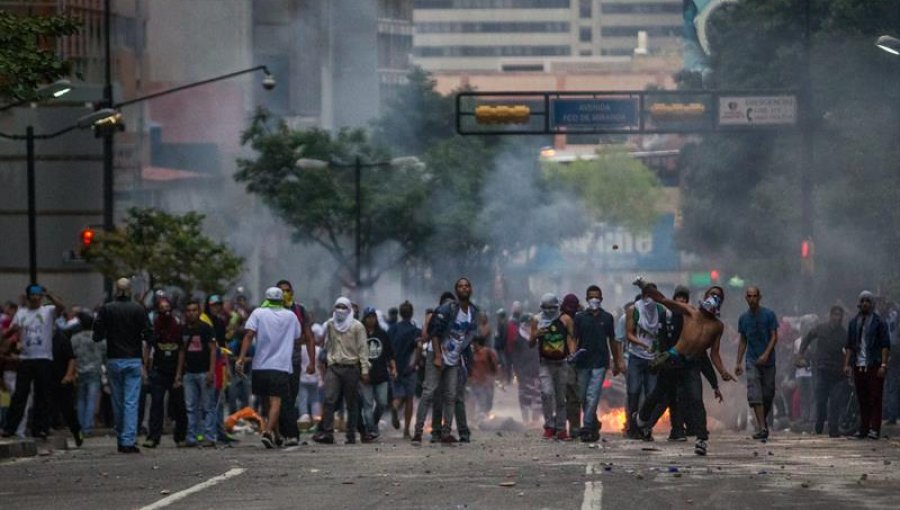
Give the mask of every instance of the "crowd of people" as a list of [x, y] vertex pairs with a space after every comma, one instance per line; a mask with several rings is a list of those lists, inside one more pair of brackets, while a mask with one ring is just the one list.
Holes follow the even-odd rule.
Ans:
[[[407, 300], [385, 313], [340, 296], [329, 311], [302, 305], [290, 281], [282, 280], [265, 291], [264, 300], [254, 307], [240, 291], [227, 300], [215, 293], [200, 300], [158, 292], [134, 297], [129, 278], [115, 282], [115, 299], [93, 310], [66, 304], [37, 283], [28, 286], [20, 303], [7, 302], [0, 317], [0, 422], [3, 436], [46, 438], [53, 428], [67, 426], [79, 447], [99, 422], [115, 431], [119, 453], [138, 453], [141, 434], [144, 448], [158, 448], [170, 422], [172, 441], [179, 447], [216, 447], [236, 442], [235, 424], [254, 423], [266, 448], [298, 445], [305, 430], [319, 443], [335, 443], [335, 433], [344, 433], [347, 443], [379, 441], [383, 418], [413, 443], [421, 443], [428, 427], [431, 442], [448, 444], [473, 441], [468, 416], [474, 412], [476, 426], [491, 417], [496, 389], [516, 387], [522, 423], [539, 427], [545, 440], [597, 442], [600, 438], [599, 412], [607, 379], [622, 376], [626, 382], [624, 436], [650, 442], [655, 424], [668, 412], [671, 442], [696, 437], [694, 453], [706, 456], [709, 436], [702, 380], [706, 379], [719, 403], [724, 398], [718, 381], [744, 377], [748, 413], [753, 417], [754, 439], [765, 441], [781, 420], [811, 424], [816, 434], [840, 435], [844, 404], [839, 388], [851, 380], [858, 405], [853, 432], [861, 439], [879, 439], [884, 406], [888, 422], [896, 422], [900, 397], [896, 367], [891, 369], [890, 346], [896, 343], [898, 308], [865, 291], [859, 295], [856, 314], [845, 326], [843, 307], [833, 306], [826, 321], [819, 323], [814, 315], [780, 322], [775, 313], [763, 306], [759, 288], [745, 288], [746, 309], [734, 329], [719, 317], [726, 291], [713, 285], [692, 304], [690, 289], [678, 286], [669, 299], [651, 281], [635, 280], [640, 294], [613, 313], [603, 308], [603, 289], [593, 284], [580, 296], [545, 293], [533, 315], [519, 301], [490, 313], [472, 302], [473, 284], [463, 277], [417, 320], [413, 304]], [[721, 354], [734, 344], [735, 364], [729, 372]]]

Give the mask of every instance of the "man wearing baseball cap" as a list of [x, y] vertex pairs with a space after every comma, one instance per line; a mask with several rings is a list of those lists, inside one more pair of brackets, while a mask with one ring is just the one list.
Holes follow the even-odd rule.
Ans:
[[268, 398], [268, 413], [264, 431], [261, 440], [266, 448], [272, 448], [280, 443], [279, 430], [279, 418], [283, 401], [289, 398], [291, 376], [299, 377], [299, 374], [293, 374], [292, 359], [294, 345], [302, 336], [301, 325], [296, 315], [284, 307], [282, 289], [274, 286], [266, 290], [265, 299], [261, 305], [252, 312], [245, 325], [246, 334], [243, 339], [239, 357], [235, 364], [237, 371], [242, 374], [247, 353], [255, 337], [256, 343], [253, 365], [251, 385], [254, 394], [261, 398]]
[[[34, 411], [32, 433], [34, 437], [46, 438], [49, 432], [50, 390], [52, 386], [53, 334], [53, 326], [57, 317], [64, 312], [65, 306], [58, 298], [47, 292], [41, 285], [33, 284], [26, 288], [27, 306], [19, 308], [4, 336], [8, 338], [20, 332], [17, 380], [6, 423], [2, 436], [9, 437], [15, 433], [24, 414], [32, 383], [34, 383]], [[53, 304], [42, 304], [46, 296]], [[80, 436], [75, 439], [80, 443]]]

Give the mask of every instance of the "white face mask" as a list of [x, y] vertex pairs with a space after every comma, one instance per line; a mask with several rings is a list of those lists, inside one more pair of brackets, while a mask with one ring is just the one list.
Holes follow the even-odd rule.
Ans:
[[597, 298], [592, 298], [587, 301], [588, 306], [590, 310], [598, 310], [600, 309], [602, 300]]
[[344, 322], [349, 316], [349, 310], [335, 309], [333, 313], [334, 315], [334, 319], [338, 322]]

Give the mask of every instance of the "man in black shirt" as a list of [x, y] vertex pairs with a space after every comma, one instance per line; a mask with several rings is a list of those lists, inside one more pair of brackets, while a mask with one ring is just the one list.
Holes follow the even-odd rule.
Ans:
[[819, 324], [809, 331], [806, 336], [802, 339], [799, 351], [800, 361], [805, 361], [804, 356], [811, 344], [815, 342], [812, 363], [814, 370], [814, 390], [816, 406], [816, 415], [815, 430], [816, 434], [822, 434], [826, 417], [829, 425], [829, 437], [839, 437], [838, 416], [840, 403], [831, 396], [835, 388], [846, 379], [843, 375], [841, 370], [843, 363], [843, 348], [846, 343], [847, 331], [842, 323], [844, 314], [843, 309], [839, 306], [833, 306], [830, 311], [830, 318], [828, 322]]
[[182, 329], [182, 345], [179, 354], [179, 368], [176, 378], [176, 384], [183, 384], [188, 420], [188, 435], [185, 446], [195, 446], [200, 442], [207, 447], [215, 447], [216, 427], [215, 398], [216, 394], [214, 373], [216, 356], [216, 344], [213, 328], [200, 320], [200, 304], [196, 301], [189, 301], [185, 309], [185, 324]]
[[53, 382], [50, 393], [54, 411], [62, 416], [72, 434], [77, 446], [81, 446], [84, 438], [75, 408], [75, 396], [76, 360], [70, 338], [64, 332], [57, 330], [53, 337]]
[[165, 396], [169, 395], [169, 415], [175, 422], [173, 437], [176, 445], [183, 446], [185, 441], [187, 425], [183, 387], [180, 382], [176, 383], [182, 347], [181, 326], [171, 312], [171, 303], [163, 298], [157, 304], [157, 314], [153, 323], [154, 333], [153, 338], [145, 345], [146, 372], [149, 374], [151, 401], [148, 437], [143, 446], [149, 448], [155, 448], [159, 444], [163, 429], [164, 406]]
[[98, 342], [107, 339], [107, 366], [118, 439], [118, 452], [123, 453], [140, 453], [136, 445], [138, 420], [138, 401], [140, 397], [142, 381], [147, 378], [142, 357], [143, 342], [149, 339], [152, 334], [152, 328], [143, 306], [131, 300], [131, 281], [125, 277], [116, 281], [115, 300], [101, 307], [93, 326], [93, 341]]
[[367, 336], [369, 359], [371, 366], [369, 373], [370, 382], [360, 384], [362, 424], [365, 429], [361, 439], [364, 443], [374, 441], [379, 435], [378, 424], [382, 414], [388, 406], [388, 394], [390, 379], [397, 376], [397, 372], [392, 345], [387, 335], [380, 327], [375, 309], [370, 306], [363, 310], [363, 323], [365, 327]]

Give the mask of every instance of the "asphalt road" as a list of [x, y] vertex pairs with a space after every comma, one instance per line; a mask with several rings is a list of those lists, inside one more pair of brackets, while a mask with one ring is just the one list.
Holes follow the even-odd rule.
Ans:
[[0, 463], [0, 507], [13, 509], [180, 508], [184, 509], [331, 508], [362, 509], [519, 509], [789, 508], [896, 508], [900, 489], [900, 444], [890, 440], [866, 441], [821, 438], [784, 432], [763, 445], [736, 433], [713, 434], [708, 458], [694, 456], [691, 443], [635, 442], [611, 435], [594, 447], [585, 444], [543, 441], [537, 432], [477, 432], [472, 444], [453, 447], [434, 445], [412, 446], [391, 429], [381, 443], [365, 445], [305, 445], [283, 450], [267, 450], [250, 435], [234, 448], [178, 450], [169, 442], [139, 455], [118, 455], [113, 438], [88, 439], [83, 448]]

